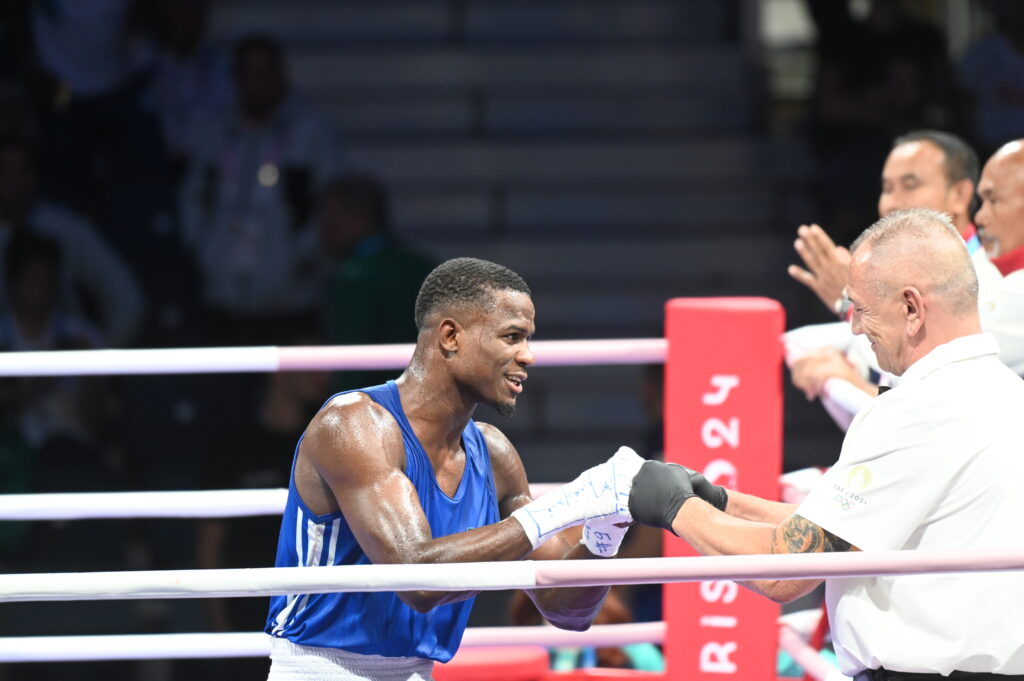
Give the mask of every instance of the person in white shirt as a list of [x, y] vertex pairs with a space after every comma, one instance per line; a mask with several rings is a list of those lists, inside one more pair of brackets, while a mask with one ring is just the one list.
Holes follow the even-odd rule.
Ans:
[[[892, 213], [868, 229], [853, 245], [847, 295], [853, 303], [853, 332], [866, 336], [882, 368], [902, 378], [897, 386], [876, 397], [854, 420], [846, 436], [839, 459], [798, 506], [769, 501], [709, 484], [701, 475], [679, 466], [648, 461], [634, 480], [629, 506], [635, 520], [672, 530], [705, 555], [933, 549], [979, 550], [1018, 547], [1024, 502], [1018, 483], [1024, 476], [1024, 445], [1017, 426], [1024, 409], [1024, 382], [998, 360], [995, 339], [981, 331], [977, 301], [978, 279], [963, 241], [946, 215], [916, 208]], [[1014, 572], [826, 579], [826, 596], [833, 638], [842, 671], [861, 681], [939, 679], [966, 674], [976, 680], [1024, 678], [1024, 620], [1019, 613], [1024, 597], [1024, 573]], [[753, 580], [745, 585], [777, 601], [788, 601], [812, 591], [822, 580]]]
[[214, 330], [216, 343], [272, 343], [281, 325], [316, 316], [321, 286], [313, 210], [318, 192], [340, 166], [335, 134], [322, 117], [291, 92], [284, 49], [276, 40], [256, 34], [238, 40], [232, 50], [232, 66], [236, 103], [196, 127], [196, 139], [180, 195], [184, 243], [194, 254], [203, 278], [203, 302], [210, 312], [211, 325], [225, 327], [224, 335]]
[[[1024, 317], [1024, 308], [1005, 295], [1003, 276], [985, 253], [970, 217], [970, 208], [978, 175], [978, 160], [972, 149], [956, 136], [936, 131], [915, 131], [897, 139], [883, 169], [879, 211], [880, 217], [900, 208], [929, 208], [949, 215], [967, 245], [979, 278], [979, 301], [983, 329], [995, 335], [1001, 351], [1001, 359], [1019, 374], [1024, 373], [1024, 345], [1019, 328]], [[853, 337], [846, 322], [849, 303], [841, 295], [846, 281], [849, 257], [845, 248], [836, 246], [818, 225], [801, 226], [795, 247], [808, 269], [792, 265], [788, 273], [807, 286], [840, 315], [844, 322], [803, 327], [787, 332], [784, 339], [793, 383], [810, 399], [818, 398], [844, 431], [857, 413], [877, 392], [876, 384], [893, 385], [897, 379], [883, 372], [867, 345]], [[986, 213], [985, 204], [978, 215]], [[991, 314], [998, 307], [999, 315]]]
[[[1004, 144], [985, 165], [979, 187], [982, 205], [977, 215], [980, 235], [989, 258], [987, 265], [989, 276], [997, 281], [981, 304], [981, 320], [983, 329], [995, 335], [1000, 347], [1002, 360], [1019, 375], [1024, 376], [1024, 138]], [[979, 277], [984, 275], [979, 268]]]

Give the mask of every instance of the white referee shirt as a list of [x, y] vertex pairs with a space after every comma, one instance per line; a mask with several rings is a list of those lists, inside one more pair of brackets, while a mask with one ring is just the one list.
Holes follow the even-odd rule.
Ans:
[[[963, 337], [940, 346], [912, 365], [903, 375], [898, 386], [881, 395], [857, 415], [846, 436], [838, 463], [822, 477], [796, 512], [864, 551], [944, 548], [961, 550], [1024, 547], [1024, 382], [997, 359], [998, 347], [990, 334]], [[1024, 675], [1024, 572], [828, 579], [825, 593], [840, 668], [848, 674], [881, 667], [898, 671], [948, 674], [954, 670]]]
[[1004, 276], [990, 260], [976, 266], [980, 283], [979, 306], [982, 328], [995, 337], [1000, 349], [1000, 359], [1019, 375], [1024, 376], [1024, 269], [1019, 269]]

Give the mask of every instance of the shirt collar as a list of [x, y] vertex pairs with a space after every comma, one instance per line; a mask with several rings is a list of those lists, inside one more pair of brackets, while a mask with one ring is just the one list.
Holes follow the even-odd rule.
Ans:
[[1018, 270], [1024, 269], [1024, 247], [1020, 247], [1003, 255], [991, 258], [991, 262], [995, 265], [1005, 277]]
[[999, 349], [994, 337], [990, 334], [982, 333], [957, 338], [936, 347], [909, 367], [900, 378], [900, 384], [910, 381], [920, 381], [933, 372], [947, 365], [957, 362], [989, 355], [998, 355]]

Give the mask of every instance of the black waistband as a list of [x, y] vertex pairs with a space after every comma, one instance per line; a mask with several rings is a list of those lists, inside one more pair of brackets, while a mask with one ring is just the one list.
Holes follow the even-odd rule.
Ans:
[[973, 672], [953, 671], [950, 675], [946, 676], [936, 673], [921, 673], [905, 672], [882, 669], [866, 670], [859, 673], [854, 677], [854, 681], [948, 681], [952, 679], [962, 679], [966, 681], [1024, 681], [1024, 675], [1006, 675], [983, 672]]

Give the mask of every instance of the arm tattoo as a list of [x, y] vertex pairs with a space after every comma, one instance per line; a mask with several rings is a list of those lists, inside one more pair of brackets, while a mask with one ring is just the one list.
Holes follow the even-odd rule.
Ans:
[[852, 550], [851, 544], [798, 515], [793, 515], [772, 531], [772, 553], [800, 553], [843, 552]]

